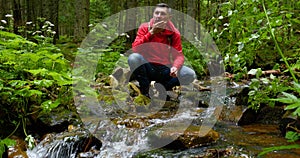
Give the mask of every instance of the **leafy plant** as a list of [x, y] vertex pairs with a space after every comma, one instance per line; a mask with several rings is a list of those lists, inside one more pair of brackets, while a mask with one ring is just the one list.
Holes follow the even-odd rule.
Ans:
[[[298, 98], [295, 94], [284, 92], [282, 92], [283, 97], [279, 97], [275, 99], [268, 99], [272, 101], [277, 101], [288, 105], [285, 108], [285, 110], [293, 110], [293, 112], [292, 114], [298, 118], [299, 118], [300, 114], [300, 98]], [[293, 145], [281, 146], [274, 147], [268, 148], [264, 148], [264, 151], [259, 154], [260, 156], [272, 151], [277, 150], [293, 149], [297, 149], [300, 148], [300, 145], [298, 144], [291, 144]], [[285, 136], [288, 142], [295, 142], [299, 140], [300, 140], [300, 134], [298, 129], [295, 130], [297, 131], [288, 131]], [[290, 90], [292, 90], [300, 95], [300, 84], [294, 82], [293, 85], [295, 86]]]
[[6, 149], [5, 150], [5, 146], [8, 147], [13, 146], [17, 143], [13, 140], [8, 138], [6, 138], [2, 140], [0, 138], [0, 158], [2, 158], [2, 156]]
[[[8, 32], [0, 31], [0, 77], [0, 98], [1, 102], [0, 107], [2, 111], [1, 116], [2, 123], [7, 122], [12, 122], [9, 124], [1, 124], [5, 127], [16, 128], [9, 134], [11, 135], [22, 127], [24, 135], [28, 136], [26, 128], [30, 115], [36, 113], [47, 113], [59, 106], [68, 106], [73, 103], [70, 86], [72, 82], [70, 71], [69, 61], [65, 59], [59, 49], [52, 44], [46, 43], [37, 44], [29, 41], [17, 35]], [[1, 133], [1, 134], [6, 135], [9, 133]]]
[[[299, 98], [295, 95], [291, 93], [283, 92], [282, 91], [283, 97], [281, 97], [274, 99], [269, 99], [273, 101], [277, 101], [287, 104], [286, 108], [285, 106], [285, 110], [292, 110], [294, 111], [293, 114], [294, 115], [299, 117], [300, 115], [300, 98]], [[300, 84], [296, 83], [294, 83], [293, 82], [294, 86], [292, 90], [293, 90], [298, 93], [299, 96], [300, 94]]]
[[289, 89], [289, 87], [285, 85], [289, 84], [286, 82], [288, 81], [283, 80], [279, 77], [277, 77], [271, 74], [270, 77], [262, 77], [262, 71], [259, 67], [258, 69], [252, 69], [248, 72], [248, 76], [249, 75], [257, 76], [251, 80], [249, 87], [250, 90], [248, 94], [249, 98], [248, 99], [248, 103], [249, 107], [255, 110], [258, 110], [262, 104], [264, 104], [273, 107], [275, 106], [275, 100], [270, 100], [270, 98], [276, 97], [278, 94]]

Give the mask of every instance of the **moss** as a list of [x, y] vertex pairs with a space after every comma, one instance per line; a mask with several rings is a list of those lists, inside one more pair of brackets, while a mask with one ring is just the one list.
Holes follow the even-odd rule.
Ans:
[[141, 94], [139, 95], [134, 99], [134, 103], [138, 105], [143, 105], [141, 106], [145, 105], [149, 105], [150, 101], [151, 102], [150, 98], [149, 98], [144, 95]]

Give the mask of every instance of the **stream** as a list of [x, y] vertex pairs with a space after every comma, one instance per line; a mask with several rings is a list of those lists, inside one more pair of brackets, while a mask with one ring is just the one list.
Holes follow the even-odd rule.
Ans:
[[[240, 118], [245, 108], [237, 110], [235, 105], [236, 97], [229, 97], [230, 93], [234, 93], [241, 90], [242, 86], [235, 84], [227, 88], [228, 95], [221, 100], [226, 100], [225, 107], [220, 111], [218, 106], [199, 107], [198, 101], [196, 106], [189, 100], [182, 99], [178, 102], [165, 102], [163, 107], [159, 107], [166, 110], [153, 111], [149, 110], [145, 111], [135, 111], [138, 109], [127, 109], [121, 108], [116, 104], [107, 104], [103, 102], [100, 107], [98, 103], [92, 101], [85, 105], [85, 111], [88, 106], [89, 111], [80, 116], [85, 125], [84, 127], [87, 131], [80, 128], [63, 133], [54, 134], [48, 139], [43, 139], [33, 150], [27, 150], [27, 154], [29, 158], [88, 158], [135, 158], [186, 158], [227, 157], [250, 158], [256, 157], [264, 148], [291, 144], [286, 141], [276, 124], [266, 124], [254, 123], [242, 126], [237, 125], [238, 118]], [[295, 158], [300, 157], [300, 150], [281, 150], [271, 152], [261, 157]], [[101, 141], [101, 145], [95, 145], [87, 151], [79, 150], [84, 142], [80, 137], [88, 133], [90, 133]], [[196, 95], [202, 97], [201, 104], [205, 105], [205, 102], [209, 102], [212, 93], [208, 90]], [[204, 134], [208, 135], [212, 131], [213, 134], [206, 137], [199, 136], [208, 125], [208, 129]], [[185, 130], [194, 127], [201, 127], [195, 130], [197, 134], [193, 134], [194, 131], [186, 132]], [[223, 104], [215, 100], [213, 104]], [[215, 120], [214, 115], [220, 116]], [[211, 141], [206, 141], [208, 137]], [[241, 111], [237, 114], [236, 115], [236, 111]], [[205, 120], [213, 120], [210, 122]]]

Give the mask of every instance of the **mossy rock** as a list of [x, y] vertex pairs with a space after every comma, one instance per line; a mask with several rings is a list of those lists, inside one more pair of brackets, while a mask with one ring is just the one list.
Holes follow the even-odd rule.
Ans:
[[149, 105], [151, 101], [150, 98], [149, 98], [146, 96], [141, 94], [139, 95], [134, 99], [134, 103], [137, 105], [142, 106]]
[[194, 126], [190, 126], [185, 130], [179, 129], [177, 129], [181, 127], [171, 127], [165, 128], [162, 130], [156, 131], [150, 134], [149, 137], [149, 143], [154, 147], [162, 147], [170, 149], [182, 149], [193, 148], [205, 145], [208, 145], [215, 142], [220, 138], [220, 134], [209, 127]]

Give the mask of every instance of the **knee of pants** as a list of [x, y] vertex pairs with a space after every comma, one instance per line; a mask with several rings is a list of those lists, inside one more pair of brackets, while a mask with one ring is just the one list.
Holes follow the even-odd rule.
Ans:
[[180, 84], [184, 84], [182, 85], [188, 84], [192, 82], [196, 79], [196, 75], [194, 70], [190, 69], [190, 70], [183, 72], [183, 73], [179, 78]]
[[133, 70], [140, 66], [140, 65], [144, 64], [144, 60], [143, 56], [137, 53], [133, 53], [129, 55], [128, 59], [128, 63], [131, 69]]

